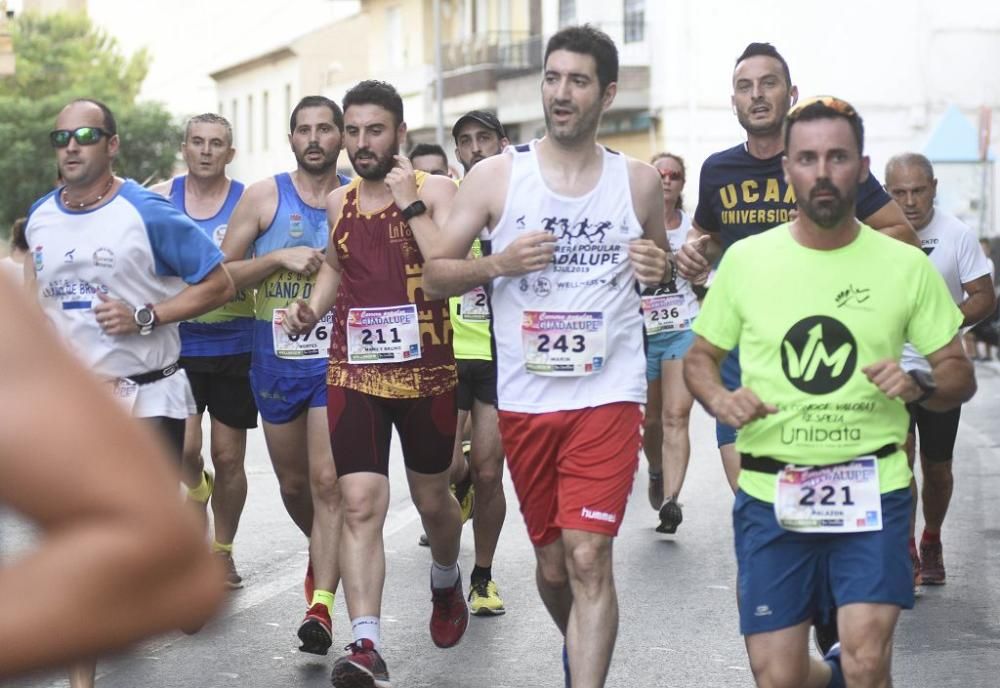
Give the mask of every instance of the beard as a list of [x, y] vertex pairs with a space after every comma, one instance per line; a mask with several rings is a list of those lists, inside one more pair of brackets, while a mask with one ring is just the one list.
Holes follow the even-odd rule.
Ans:
[[[824, 229], [830, 229], [834, 228], [847, 217], [854, 214], [857, 191], [856, 185], [852, 187], [843, 195], [830, 180], [820, 178], [810, 191], [807, 200], [798, 202], [800, 209], [818, 226]], [[832, 194], [833, 198], [816, 202], [813, 197], [819, 192], [827, 192]]]
[[544, 114], [547, 134], [561, 144], [574, 144], [593, 137], [596, 133], [602, 113], [601, 104], [599, 100], [590, 110], [577, 110], [577, 118], [575, 123], [571, 122], [564, 125], [553, 124], [551, 112], [551, 106], [544, 109]]
[[[383, 180], [395, 165], [395, 161], [394, 156], [399, 154], [399, 146], [397, 141], [384, 156], [379, 156], [369, 149], [365, 148], [359, 149], [352, 154], [348, 150], [348, 155], [351, 163], [356, 173], [364, 179], [371, 181], [376, 181]], [[368, 160], [374, 159], [375, 163], [372, 167], [359, 168], [358, 159], [361, 155], [371, 156]]]
[[[308, 173], [315, 175], [321, 175], [327, 172], [336, 165], [337, 159], [339, 156], [339, 149], [335, 149], [329, 152], [325, 151], [318, 145], [310, 145], [300, 152], [295, 150], [295, 157], [299, 168]], [[322, 161], [318, 162], [313, 162], [306, 159], [306, 155], [313, 152], [319, 152], [324, 155]]]

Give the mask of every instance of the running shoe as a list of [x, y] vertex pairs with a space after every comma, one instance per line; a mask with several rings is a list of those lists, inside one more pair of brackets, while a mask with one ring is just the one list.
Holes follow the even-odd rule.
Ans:
[[664, 498], [664, 493], [663, 472], [654, 472], [650, 470], [648, 474], [648, 496], [651, 507], [655, 510], [659, 510], [663, 504]]
[[683, 522], [683, 516], [681, 508], [679, 504], [671, 498], [665, 501], [659, 511], [660, 523], [656, 528], [656, 532], [668, 534], [672, 534], [676, 533], [677, 527]]
[[471, 613], [478, 616], [497, 616], [505, 613], [504, 603], [498, 592], [498, 588], [495, 582], [491, 580], [478, 580], [472, 582], [468, 599]]
[[331, 681], [334, 688], [391, 688], [390, 678], [385, 662], [375, 649], [371, 639], [362, 639], [345, 647], [347, 654], [337, 659], [333, 666], [331, 677]]
[[920, 562], [920, 574], [923, 584], [928, 585], [941, 585], [945, 584], [946, 573], [943, 558], [943, 548], [941, 542], [939, 541], [933, 543], [921, 542], [919, 554]]
[[226, 571], [225, 578], [225, 584], [228, 589], [233, 590], [239, 589], [243, 587], [242, 583], [243, 579], [237, 571], [231, 554], [227, 552], [217, 552], [216, 554], [223, 562]]
[[815, 644], [821, 655], [825, 656], [830, 652], [834, 645], [839, 644], [839, 634], [836, 617], [836, 613], [834, 610], [830, 616], [831, 621], [825, 624], [814, 618]]
[[307, 568], [304, 580], [304, 592], [307, 605], [311, 605], [315, 588], [314, 574], [311, 559], [311, 555], [308, 561]]
[[830, 682], [827, 684], [829, 688], [846, 688], [846, 684], [841, 663], [841, 647], [838, 641], [824, 655], [824, 661], [830, 666], [832, 674]]
[[562, 657], [564, 673], [565, 688], [571, 688], [572, 684], [567, 649], [565, 641], [562, 648]]
[[332, 625], [329, 611], [325, 604], [316, 603], [309, 608], [298, 630], [298, 636], [302, 643], [299, 649], [302, 652], [326, 656], [332, 643]]
[[467, 470], [465, 479], [459, 483], [451, 484], [451, 490], [460, 504], [462, 516], [462, 524], [466, 523], [474, 514], [475, 500], [474, 487], [472, 483], [471, 460], [471, 443], [466, 440], [463, 444], [463, 454], [466, 464]]
[[432, 639], [439, 648], [449, 648], [457, 644], [461, 639], [467, 628], [469, 619], [469, 610], [463, 593], [461, 577], [453, 587], [438, 589], [432, 587], [432, 600], [433, 608], [429, 626]]
[[418, 541], [418, 545], [425, 547], [429, 547], [429, 541], [427, 537], [426, 533], [422, 533]]

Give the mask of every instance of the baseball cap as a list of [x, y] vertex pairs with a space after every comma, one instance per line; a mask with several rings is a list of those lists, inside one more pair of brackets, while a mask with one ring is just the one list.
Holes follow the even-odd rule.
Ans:
[[460, 117], [453, 126], [452, 133], [453, 138], [457, 139], [458, 134], [463, 125], [471, 121], [477, 122], [497, 133], [500, 138], [506, 138], [506, 133], [503, 126], [497, 117], [493, 113], [482, 110], [473, 110]]

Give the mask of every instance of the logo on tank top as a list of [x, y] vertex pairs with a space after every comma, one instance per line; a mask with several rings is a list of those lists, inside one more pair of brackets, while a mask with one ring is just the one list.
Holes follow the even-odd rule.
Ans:
[[811, 316], [801, 320], [791, 327], [785, 336], [780, 347], [783, 372], [788, 380], [799, 390], [813, 395], [826, 394], [840, 389], [854, 373], [857, 362], [857, 344], [850, 331], [838, 320], [825, 316]]
[[221, 224], [216, 227], [212, 232], [212, 239], [216, 247], [221, 247], [227, 230], [228, 224]]
[[40, 272], [44, 268], [43, 257], [43, 247], [39, 244], [32, 252], [33, 256], [34, 268], [36, 272]]
[[115, 254], [111, 249], [104, 247], [99, 247], [94, 252], [92, 256], [93, 263], [96, 267], [109, 268], [114, 268], [115, 264]]
[[289, 228], [288, 233], [291, 238], [298, 238], [302, 237], [304, 232], [302, 224], [302, 218], [301, 214], [295, 213], [291, 213], [289, 216]]

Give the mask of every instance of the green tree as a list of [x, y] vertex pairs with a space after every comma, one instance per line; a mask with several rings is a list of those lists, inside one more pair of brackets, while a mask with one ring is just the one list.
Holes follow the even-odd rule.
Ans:
[[93, 98], [107, 103], [115, 113], [122, 145], [116, 168], [118, 174], [144, 182], [150, 179], [170, 176], [182, 132], [167, 111], [157, 103], [136, 103], [136, 98], [149, 67], [149, 54], [143, 49], [129, 57], [123, 55], [117, 41], [92, 23], [84, 13], [56, 13], [47, 15], [25, 14], [15, 18], [11, 29], [17, 67], [14, 76], [0, 77], [0, 177], [0, 231], [6, 234], [13, 219], [26, 213], [31, 203], [51, 189], [56, 180], [57, 170], [48, 135], [61, 108], [72, 99], [82, 97]]

